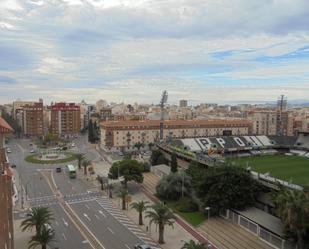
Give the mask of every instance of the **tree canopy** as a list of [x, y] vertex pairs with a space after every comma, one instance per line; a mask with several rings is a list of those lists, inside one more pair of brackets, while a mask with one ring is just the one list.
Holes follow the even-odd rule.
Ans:
[[203, 202], [205, 206], [209, 206], [217, 212], [227, 209], [239, 209], [241, 210], [249, 206], [253, 205], [262, 189], [259, 183], [251, 177], [249, 172], [242, 168], [233, 166], [224, 166], [210, 167], [206, 169], [193, 164], [191, 164], [186, 172], [191, 176], [195, 191], [199, 197]]
[[176, 153], [173, 153], [171, 156], [171, 172], [175, 173], [176, 172], [178, 171], [178, 166]]
[[112, 179], [115, 179], [121, 176], [125, 177], [124, 178], [124, 182], [125, 186], [127, 186], [127, 182], [132, 181], [139, 182], [137, 183], [142, 183], [143, 181], [143, 173], [144, 169], [143, 165], [139, 162], [135, 160], [131, 159], [124, 159], [124, 160], [113, 163], [113, 164], [110, 169], [108, 177]]
[[178, 200], [182, 195], [182, 191], [184, 195], [185, 196], [189, 196], [191, 195], [192, 187], [191, 179], [192, 178], [187, 175], [178, 173], [172, 173], [168, 175], [163, 177], [159, 182], [156, 187], [156, 191], [158, 196], [161, 198], [171, 200]]
[[152, 153], [150, 160], [151, 164], [152, 165], [167, 164], [168, 162], [168, 161], [164, 156], [162, 152], [163, 151], [157, 150], [153, 150]]

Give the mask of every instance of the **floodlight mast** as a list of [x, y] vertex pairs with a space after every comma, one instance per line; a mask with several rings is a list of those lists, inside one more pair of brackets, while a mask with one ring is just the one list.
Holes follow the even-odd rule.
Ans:
[[163, 133], [164, 123], [163, 125], [164, 121], [164, 106], [167, 101], [168, 97], [168, 94], [166, 90], [164, 90], [162, 94], [162, 97], [160, 103], [161, 111], [160, 128], [160, 140], [163, 140]]

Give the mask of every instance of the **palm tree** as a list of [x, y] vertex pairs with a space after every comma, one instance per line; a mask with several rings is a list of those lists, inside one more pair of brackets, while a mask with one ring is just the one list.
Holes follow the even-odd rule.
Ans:
[[46, 207], [33, 207], [31, 210], [31, 212], [27, 214], [27, 218], [21, 223], [22, 231], [28, 230], [32, 230], [33, 227], [35, 227], [37, 234], [43, 226], [45, 224], [50, 224], [53, 219], [52, 214]]
[[84, 159], [84, 154], [80, 153], [78, 153], [77, 155], [76, 153], [76, 158], [78, 161], [78, 169], [81, 169], [82, 162]]
[[139, 214], [139, 225], [143, 225], [143, 212], [147, 210], [148, 206], [146, 205], [150, 202], [146, 201], [141, 200], [141, 201], [131, 203], [131, 209], [135, 209]]
[[159, 238], [158, 242], [159, 244], [163, 244], [164, 242], [164, 229], [165, 225], [173, 226], [174, 221], [172, 220], [174, 217], [172, 213], [168, 208], [168, 207], [161, 203], [160, 204], [156, 204], [152, 206], [151, 206], [153, 210], [147, 211], [146, 213], [146, 217], [149, 218], [150, 218], [150, 226], [153, 222], [154, 223], [159, 226]]
[[31, 237], [31, 239], [28, 244], [29, 244], [28, 249], [35, 248], [40, 245], [42, 249], [46, 249], [48, 244], [49, 246], [50, 244], [50, 243], [54, 241], [55, 234], [53, 229], [49, 228], [45, 227], [47, 226], [42, 226], [42, 229], [35, 235]]
[[192, 240], [188, 241], [190, 242], [185, 242], [185, 244], [180, 248], [183, 249], [207, 249], [207, 247], [205, 245], [198, 242], [196, 242]]
[[276, 211], [278, 215], [281, 219], [284, 224], [286, 229], [293, 232], [294, 231], [296, 235], [297, 244], [299, 249], [304, 248], [304, 237], [306, 230], [307, 226], [306, 222], [308, 222], [309, 218], [309, 199], [307, 195], [302, 191], [287, 189], [285, 190], [283, 189], [275, 196], [274, 201], [276, 207]]
[[91, 161], [86, 159], [85, 158], [82, 162], [82, 164], [84, 168], [84, 175], [87, 175], [87, 168], [90, 164], [91, 166]]
[[128, 190], [125, 188], [121, 188], [119, 192], [118, 193], [118, 198], [119, 196], [122, 200], [122, 210], [126, 210], [126, 198], [128, 194]]

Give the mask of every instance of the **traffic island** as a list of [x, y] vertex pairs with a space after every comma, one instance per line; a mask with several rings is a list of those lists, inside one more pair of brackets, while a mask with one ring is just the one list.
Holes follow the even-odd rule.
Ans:
[[38, 154], [28, 155], [25, 159], [26, 162], [37, 164], [57, 164], [66, 163], [72, 161], [77, 160], [77, 158], [76, 154], [68, 152], [63, 152], [65, 153], [56, 153], [42, 154]]

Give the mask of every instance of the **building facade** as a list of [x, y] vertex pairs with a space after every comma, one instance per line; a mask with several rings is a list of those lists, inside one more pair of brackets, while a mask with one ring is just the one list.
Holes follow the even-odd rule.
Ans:
[[186, 100], [180, 100], [179, 103], [179, 107], [187, 107], [188, 105], [188, 101]]
[[43, 105], [43, 101], [41, 98], [39, 102], [27, 101], [15, 101], [13, 104], [13, 117], [21, 128], [24, 136], [41, 136], [44, 134], [44, 130]]
[[0, 248], [11, 249], [15, 248], [14, 247], [13, 212], [13, 205], [12, 196], [13, 194], [12, 173], [9, 167], [8, 161], [5, 150], [4, 145], [4, 136], [12, 132], [12, 128], [0, 117]]
[[[100, 123], [101, 135], [101, 145], [103, 148], [114, 149], [119, 149], [123, 148], [132, 149], [136, 143], [140, 143], [147, 145], [159, 141], [160, 120], [155, 120], [135, 121], [108, 121]], [[220, 136], [243, 135], [249, 134], [251, 129], [251, 123], [245, 120], [168, 120], [164, 122], [164, 133], [163, 135], [164, 139], [211, 136]]]
[[56, 103], [51, 106], [50, 105], [51, 115], [51, 126], [50, 130], [51, 134], [59, 136], [73, 135], [79, 133], [81, 129], [81, 121], [80, 106], [75, 104], [76, 103]]

